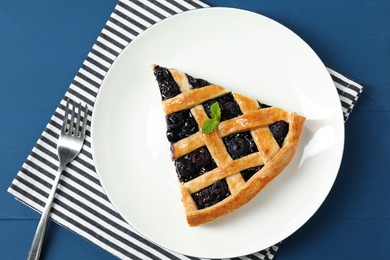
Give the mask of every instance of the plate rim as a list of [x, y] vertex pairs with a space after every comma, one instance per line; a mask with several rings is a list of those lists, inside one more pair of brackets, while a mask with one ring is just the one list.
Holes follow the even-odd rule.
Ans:
[[[263, 17], [268, 20], [281, 26], [300, 39], [311, 51], [323, 66], [323, 70], [327, 72], [329, 82], [333, 82], [330, 75], [326, 70], [326, 67], [320, 58], [308, 44], [298, 35], [293, 31], [284, 25], [264, 15], [255, 12], [237, 8], [225, 7], [207, 7], [199, 9], [195, 9], [176, 14], [161, 20], [152, 25], [135, 37], [117, 56], [104, 76], [95, 101], [91, 121], [91, 149], [93, 158], [96, 157], [94, 137], [96, 117], [97, 117], [95, 112], [98, 104], [101, 91], [106, 83], [107, 76], [116, 65], [118, 60], [126, 49], [130, 48], [135, 42], [152, 28], [160, 25], [158, 24], [164, 23], [168, 20], [174, 19], [179, 16], [187, 15], [188, 13], [201, 12], [207, 12], [210, 10], [220, 10], [246, 13]], [[335, 167], [337, 169], [331, 184], [322, 200], [318, 205], [318, 206], [303, 223], [299, 227], [288, 234], [284, 239], [290, 236], [302, 227], [318, 210], [328, 196], [338, 175], [342, 160], [343, 152], [345, 144], [345, 128], [341, 103], [338, 107], [339, 113], [339, 118], [341, 129], [340, 128], [342, 143], [341, 145], [339, 159]], [[111, 199], [103, 182], [98, 169], [98, 162], [94, 159], [96, 172], [102, 187], [110, 202], [120, 215], [128, 222], [128, 221], [122, 214]], [[145, 236], [143, 233], [130, 223], [127, 223], [132, 227], [143, 237], [149, 241], [167, 250], [183, 254], [185, 253], [168, 248]], [[246, 253], [243, 255], [251, 254], [265, 249], [267, 248], [262, 248], [255, 251]], [[185, 255], [197, 257], [211, 257], [209, 256], [193, 255], [187, 253]], [[336, 87], [334, 87], [334, 94], [338, 97]], [[221, 256], [224, 257], [237, 257], [242, 255], [236, 255], [234, 256]], [[272, 242], [270, 246], [274, 245], [276, 243]]]

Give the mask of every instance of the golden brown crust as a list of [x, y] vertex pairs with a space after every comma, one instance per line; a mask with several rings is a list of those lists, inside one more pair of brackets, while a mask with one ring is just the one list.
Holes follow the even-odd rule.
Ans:
[[185, 92], [191, 89], [192, 89], [192, 87], [188, 81], [188, 80], [187, 76], [183, 73], [179, 71], [170, 69], [172, 70], [169, 70], [173, 78], [177, 83], [179, 87], [181, 92]]
[[[218, 137], [224, 137], [234, 133], [251, 130], [252, 129], [259, 129], [262, 127], [266, 127], [275, 122], [281, 120], [289, 121], [289, 113], [279, 108], [266, 108], [268, 109], [255, 110], [229, 120], [224, 121], [219, 124], [217, 131], [210, 135], [211, 136], [218, 132]], [[189, 137], [179, 141], [172, 146], [173, 152], [173, 158], [176, 159], [204, 145], [206, 143], [204, 138], [208, 138], [210, 143], [212, 138], [208, 135], [204, 135], [197, 133]], [[192, 111], [200, 127], [207, 116], [204, 111], [202, 106], [198, 105]], [[203, 110], [203, 113], [200, 111]]]
[[202, 137], [201, 138], [201, 133], [198, 132], [192, 135], [173, 144], [172, 145], [171, 149], [172, 153], [172, 159], [176, 159], [189, 153], [205, 145], [205, 143]]
[[187, 91], [180, 94], [172, 98], [163, 101], [163, 108], [165, 115], [171, 114], [171, 113], [191, 108], [208, 100], [209, 99], [217, 97], [229, 92], [227, 90], [217, 85], [210, 85], [205, 87], [196, 89], [192, 89], [191, 91]]
[[279, 145], [273, 137], [269, 127], [263, 127], [252, 131], [252, 135], [265, 163], [266, 163], [271, 160], [280, 149]]
[[220, 132], [221, 136], [226, 136], [235, 133], [254, 129], [267, 126], [277, 121], [283, 120], [288, 121], [289, 115], [290, 113], [279, 108], [265, 108], [267, 109], [262, 109], [251, 111], [247, 113], [242, 115], [225, 121], [220, 123], [218, 129]]
[[237, 193], [231, 195], [222, 201], [211, 207], [199, 210], [186, 211], [187, 221], [190, 226], [195, 226], [206, 223], [225, 215], [240, 207], [248, 202], [266, 186], [270, 182], [283, 171], [283, 170], [289, 163], [293, 157], [298, 146], [299, 137], [301, 135], [305, 118], [297, 115], [293, 115], [290, 122], [289, 134], [286, 139], [287, 139], [284, 145], [276, 155], [258, 172], [245, 183]]
[[[232, 93], [243, 114], [237, 117], [221, 122], [216, 130], [210, 134], [203, 134], [199, 132], [172, 144], [172, 158], [175, 160], [205, 145], [218, 167], [198, 177], [185, 183], [179, 183], [188, 224], [194, 226], [206, 223], [225, 215], [247, 203], [271, 181], [283, 171], [295, 154], [303, 128], [305, 118], [296, 114], [274, 107], [260, 109], [258, 100], [236, 93]], [[192, 88], [185, 74], [174, 70], [169, 70], [178, 85], [182, 93], [172, 98], [163, 101], [163, 108], [165, 115], [190, 108], [200, 130], [203, 123], [208, 117], [201, 104], [210, 99], [229, 93], [229, 91], [217, 85], [210, 85], [200, 88]], [[222, 140], [223, 137], [243, 131], [250, 131], [259, 151], [235, 160], [231, 158]], [[191, 194], [199, 191], [224, 178], [230, 190], [230, 195], [218, 203], [204, 209], [198, 209]], [[289, 125], [288, 133], [281, 148], [274, 138], [268, 126], [281, 120], [286, 121]], [[241, 171], [258, 166], [263, 166], [259, 171], [246, 181], [242, 178]]]
[[[232, 160], [229, 155], [224, 144], [217, 130], [217, 131], [215, 131], [210, 134], [201, 134], [201, 137], [204, 141], [212, 157], [217, 165], [218, 166], [220, 166]], [[204, 121], [208, 118], [206, 113], [204, 110], [202, 105], [197, 105], [192, 111], [195, 118], [198, 123], [200, 130]]]
[[243, 170], [260, 165], [262, 164], [262, 160], [259, 153], [253, 153], [236, 160], [231, 160], [213, 170], [206, 173], [194, 179], [183, 184], [189, 191], [191, 193], [196, 192], [206, 187], [219, 180], [236, 174]]

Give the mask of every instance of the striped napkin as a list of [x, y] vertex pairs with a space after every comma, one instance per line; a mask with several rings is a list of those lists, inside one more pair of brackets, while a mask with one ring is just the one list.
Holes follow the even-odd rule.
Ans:
[[[157, 1], [137, 0], [120, 0], [92, 48], [65, 95], [35, 146], [10, 186], [8, 191], [22, 202], [38, 211], [42, 212], [58, 167], [56, 145], [64, 115], [65, 98], [68, 97], [78, 102], [83, 102], [89, 105], [89, 125], [97, 94], [103, 79], [114, 61], [125, 47], [140, 33], [158, 21], [175, 14], [192, 9], [208, 6], [197, 0], [161, 0]], [[91, 152], [91, 140], [90, 135], [88, 131], [85, 144], [78, 158], [67, 167], [62, 178], [55, 198], [51, 215], [52, 220], [87, 239], [116, 256], [123, 259], [194, 259], [162, 248], [139, 235], [118, 213], [108, 199], [103, 190], [96, 173]], [[345, 121], [350, 114], [362, 91], [362, 86], [331, 69], [328, 69], [340, 96]], [[278, 244], [249, 256], [252, 259], [272, 259], [281, 244]]]

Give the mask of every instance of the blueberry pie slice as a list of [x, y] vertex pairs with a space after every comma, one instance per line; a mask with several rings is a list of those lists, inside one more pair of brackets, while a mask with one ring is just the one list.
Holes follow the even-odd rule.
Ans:
[[187, 220], [189, 226], [195, 226], [209, 222], [235, 210], [249, 201], [257, 194], [286, 167], [293, 157], [297, 148], [305, 119], [303, 116], [263, 104], [255, 99], [236, 93], [202, 79], [195, 78], [183, 72], [154, 65], [153, 69], [161, 94], [163, 111], [166, 117], [167, 128], [166, 133], [167, 138], [171, 144], [172, 157], [176, 170]]

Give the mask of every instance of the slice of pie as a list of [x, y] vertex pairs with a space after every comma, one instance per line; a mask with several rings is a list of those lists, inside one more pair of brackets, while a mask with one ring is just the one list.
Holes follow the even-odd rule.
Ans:
[[287, 166], [295, 154], [302, 131], [305, 118], [297, 114], [263, 104], [257, 100], [231, 91], [202, 79], [195, 78], [183, 72], [154, 65], [153, 70], [161, 93], [162, 105], [167, 125], [166, 136], [171, 145], [171, 151], [178, 178], [187, 221], [190, 226], [195, 226], [209, 222], [235, 210], [248, 202], [257, 194]]

